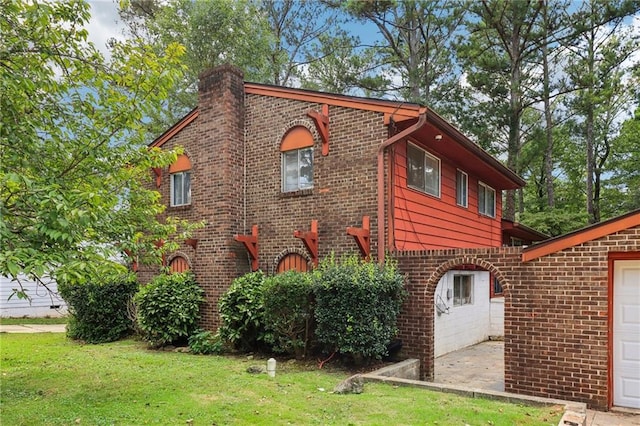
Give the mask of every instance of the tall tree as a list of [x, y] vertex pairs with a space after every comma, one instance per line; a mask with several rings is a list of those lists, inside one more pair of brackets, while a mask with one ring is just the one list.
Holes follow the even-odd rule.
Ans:
[[120, 15], [127, 26], [127, 35], [134, 40], [153, 46], [156, 51], [161, 51], [173, 43], [177, 43], [185, 47], [184, 63], [186, 67], [183, 79], [176, 82], [162, 108], [149, 117], [151, 133], [156, 136], [175, 123], [196, 105], [198, 75], [204, 70], [225, 63], [233, 63], [244, 70], [246, 79], [261, 82], [268, 81], [271, 74], [268, 53], [273, 40], [264, 15], [252, 0], [229, 1], [225, 0], [178, 0], [166, 3], [147, 0], [129, 0], [121, 3]]
[[460, 0], [410, 0], [399, 2], [380, 0], [365, 2], [355, 0], [346, 3], [346, 10], [361, 21], [374, 24], [382, 37], [370, 47], [378, 58], [378, 69], [387, 79], [374, 81], [378, 87], [368, 87], [363, 84], [363, 88], [385, 95], [393, 95], [407, 101], [424, 104], [436, 109], [451, 117], [460, 96], [459, 74], [456, 64], [452, 43], [462, 24], [465, 11]]
[[586, 155], [586, 207], [590, 223], [600, 222], [601, 218], [601, 199], [602, 181], [613, 147], [612, 143], [618, 130], [620, 117], [622, 113], [627, 111], [634, 98], [633, 89], [636, 83], [629, 75], [630, 66], [628, 62], [632, 55], [640, 50], [639, 38], [622, 27], [622, 17], [609, 21], [605, 26], [599, 23], [606, 21], [611, 13], [611, 1], [591, 0], [584, 3], [577, 15], [579, 24], [584, 26], [584, 30], [569, 48], [569, 63], [566, 70], [571, 81], [578, 90], [569, 98], [568, 105], [575, 115], [574, 126], [579, 140], [583, 142]]
[[[469, 8], [472, 14], [467, 24], [470, 33], [467, 41], [462, 43], [459, 52], [464, 61], [464, 68], [467, 73], [469, 84], [484, 97], [482, 109], [475, 109], [475, 113], [483, 118], [487, 115], [494, 115], [498, 125], [504, 126], [507, 135], [506, 144], [506, 165], [516, 173], [520, 173], [520, 155], [523, 143], [521, 126], [523, 114], [534, 97], [532, 90], [535, 81], [534, 64], [539, 54], [540, 27], [539, 23], [543, 7], [543, 2], [531, 0], [483, 0], [479, 2], [469, 2]], [[514, 220], [516, 212], [516, 192], [511, 190], [506, 193], [505, 206], [503, 212], [505, 218]], [[485, 146], [494, 142], [485, 140]], [[478, 135], [486, 137], [491, 135]]]
[[108, 260], [125, 248], [133, 253], [156, 252], [153, 242], [160, 238], [168, 240], [181, 223], [174, 221], [159, 223], [155, 217], [162, 209], [157, 192], [148, 190], [144, 183], [150, 174], [150, 168], [168, 164], [176, 154], [148, 150], [144, 143], [146, 135], [143, 119], [162, 103], [172, 83], [180, 77], [182, 48], [171, 43], [160, 56], [147, 47], [123, 43], [113, 43], [108, 63], [87, 39], [85, 27], [90, 15], [88, 5], [80, 0], [64, 2], [4, 1], [0, 3], [0, 26], [3, 36], [0, 42], [0, 111], [0, 242], [0, 274], [13, 278], [18, 283], [14, 291], [25, 297], [18, 280], [24, 276], [41, 281], [44, 276], [51, 275], [58, 279], [83, 281], [103, 269], [116, 267]]

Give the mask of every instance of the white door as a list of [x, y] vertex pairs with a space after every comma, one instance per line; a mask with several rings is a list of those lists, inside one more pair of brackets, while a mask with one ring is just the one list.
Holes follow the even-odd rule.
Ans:
[[614, 262], [613, 327], [613, 405], [622, 407], [640, 408], [640, 260], [623, 260]]

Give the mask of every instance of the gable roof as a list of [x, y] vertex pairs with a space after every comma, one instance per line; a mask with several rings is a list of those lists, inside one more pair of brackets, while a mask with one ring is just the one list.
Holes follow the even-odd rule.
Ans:
[[[472, 141], [456, 128], [435, 112], [418, 104], [406, 102], [377, 99], [321, 92], [309, 90], [254, 83], [245, 82], [244, 89], [246, 94], [258, 95], [316, 103], [381, 113], [385, 125], [393, 124], [400, 130], [417, 123], [420, 113], [427, 110], [427, 125], [413, 135], [419, 138], [427, 139], [435, 133], [444, 133], [447, 137], [436, 146], [431, 147], [436, 153], [447, 156], [448, 158], [464, 160], [471, 168], [471, 172], [486, 179], [488, 183], [498, 189], [515, 189], [526, 185], [524, 180]], [[168, 140], [178, 133], [198, 116], [197, 106], [191, 112], [153, 141], [149, 146], [154, 147], [160, 147]]]
[[522, 255], [522, 261], [527, 262], [549, 254], [561, 251], [568, 248], [612, 234], [633, 227], [640, 226], [640, 209], [639, 209], [606, 221], [588, 226], [583, 228], [529, 247], [524, 249]]
[[153, 141], [149, 145], [149, 147], [161, 147], [164, 143], [170, 139], [178, 133], [185, 127], [193, 121], [198, 117], [198, 110], [199, 109], [195, 108], [186, 115], [175, 124], [168, 129]]

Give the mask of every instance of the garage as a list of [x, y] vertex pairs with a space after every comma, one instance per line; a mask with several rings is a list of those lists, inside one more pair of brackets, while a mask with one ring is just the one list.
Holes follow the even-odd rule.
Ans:
[[619, 407], [640, 408], [640, 260], [616, 260], [614, 264], [613, 295], [613, 343], [612, 347], [613, 371], [613, 405]]

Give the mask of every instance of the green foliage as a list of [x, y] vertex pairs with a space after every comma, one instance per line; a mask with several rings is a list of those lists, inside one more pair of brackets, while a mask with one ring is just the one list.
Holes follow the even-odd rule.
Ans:
[[151, 177], [150, 168], [166, 166], [175, 160], [177, 152], [148, 150], [145, 119], [161, 108], [170, 88], [182, 75], [180, 60], [185, 48], [173, 43], [156, 52], [148, 46], [116, 41], [110, 43], [110, 58], [106, 59], [89, 41], [85, 27], [90, 17], [90, 5], [80, 0], [57, 2], [17, 1], [1, 2], [0, 29], [3, 38], [0, 44], [0, 180], [0, 242], [0, 274], [15, 278], [21, 273], [36, 281], [49, 274], [56, 279], [79, 283], [100, 275], [99, 266], [125, 248], [134, 254], [153, 253], [152, 257], [140, 261], [159, 261], [161, 253], [152, 244], [161, 239], [167, 242], [162, 250], [172, 250], [174, 238], [184, 221], [157, 222], [157, 215], [165, 209], [159, 202], [159, 194], [144, 185]]
[[265, 341], [267, 335], [264, 324], [264, 308], [263, 291], [265, 275], [262, 271], [247, 274], [235, 279], [227, 292], [219, 300], [219, 310], [222, 322], [219, 330], [221, 338], [233, 345], [237, 349], [243, 351], [250, 351], [258, 349]]
[[218, 334], [214, 334], [210, 331], [198, 330], [188, 338], [188, 343], [191, 353], [207, 355], [212, 354], [219, 354], [223, 352], [223, 343]]
[[70, 314], [67, 329], [67, 334], [71, 339], [81, 340], [91, 343], [98, 343], [115, 341], [128, 334], [133, 330], [133, 324], [128, 315], [128, 304], [139, 289], [135, 274], [128, 274], [106, 278], [99, 278], [83, 283], [74, 283], [62, 281], [58, 281], [59, 292], [68, 305]]
[[316, 334], [317, 341], [328, 351], [337, 351], [343, 354], [351, 354], [355, 359], [364, 358], [374, 358], [378, 359], [387, 354], [387, 346], [397, 332], [396, 321], [399, 314], [404, 296], [403, 279], [393, 261], [388, 259], [384, 265], [369, 261], [364, 261], [354, 256], [345, 259], [338, 264], [333, 257], [326, 259], [314, 273], [314, 292], [316, 300], [315, 317], [317, 323]]
[[304, 357], [311, 337], [313, 324], [313, 291], [311, 274], [304, 272], [299, 272], [291, 270], [277, 275], [266, 278], [263, 288], [264, 308], [264, 318], [265, 328], [269, 333], [266, 339], [274, 352], [294, 354], [299, 358]]
[[165, 345], [188, 337], [196, 330], [200, 316], [200, 306], [204, 301], [204, 293], [191, 272], [158, 275], [152, 282], [143, 287], [135, 297], [135, 302], [137, 306], [138, 324], [143, 334], [143, 338], [155, 346]]

